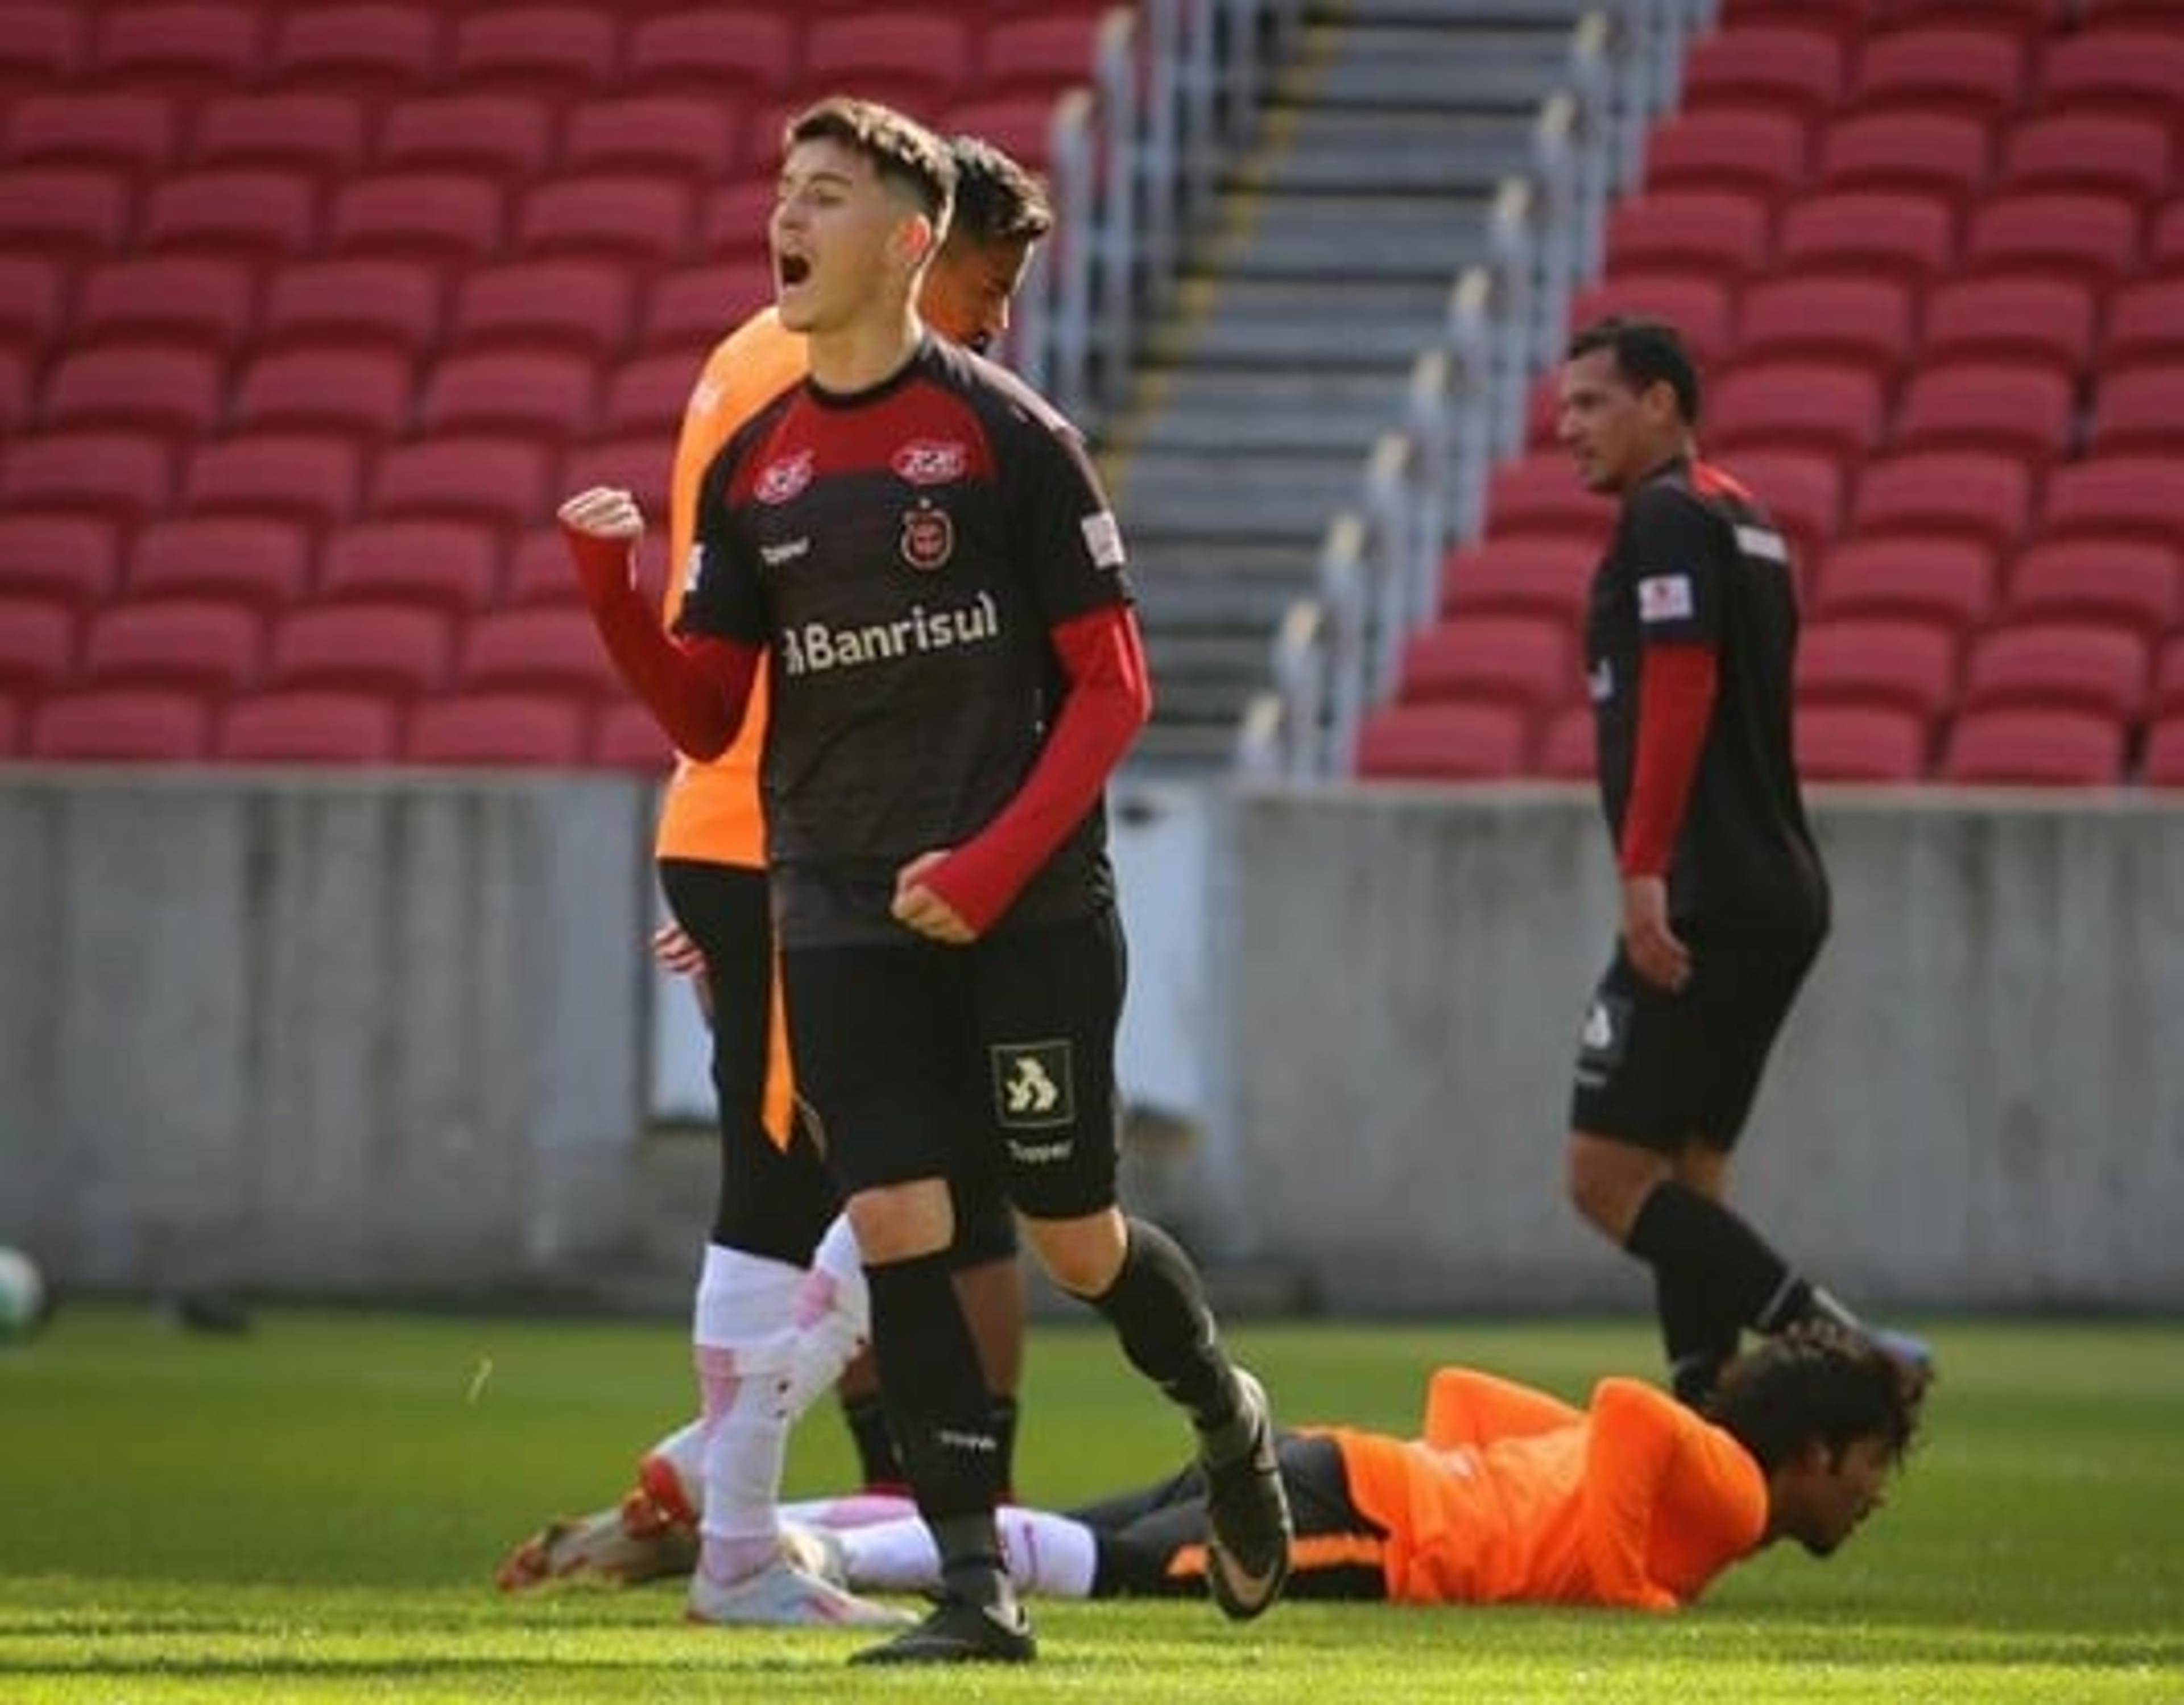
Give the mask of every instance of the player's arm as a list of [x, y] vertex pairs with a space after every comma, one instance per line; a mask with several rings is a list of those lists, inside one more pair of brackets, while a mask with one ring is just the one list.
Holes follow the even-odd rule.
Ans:
[[1596, 1384], [1590, 1407], [1591, 1424], [1580, 1497], [1581, 1539], [1593, 1584], [1602, 1604], [1665, 1612], [1679, 1607], [1675, 1596], [1646, 1574], [1650, 1542], [1667, 1484], [1681, 1456], [1681, 1427], [1702, 1425], [1663, 1394], [1638, 1381], [1609, 1378]]
[[760, 651], [755, 645], [708, 634], [671, 634], [664, 630], [638, 590], [635, 552], [643, 531], [643, 517], [627, 492], [593, 487], [565, 502], [558, 515], [590, 614], [617, 671], [649, 709], [677, 749], [703, 759], [718, 756], [733, 739], [749, 696]]
[[1437, 1369], [1429, 1379], [1423, 1431], [1424, 1443], [1443, 1450], [1483, 1444], [1496, 1439], [1535, 1435], [1575, 1424], [1584, 1419], [1581, 1412], [1546, 1393], [1470, 1368], [1452, 1366]]
[[1714, 576], [1721, 544], [1709, 517], [1686, 494], [1666, 485], [1655, 485], [1634, 496], [1623, 546], [1635, 567], [1633, 589], [1641, 639], [1633, 776], [1617, 852], [1623, 885], [1623, 942], [1634, 966], [1650, 981], [1665, 987], [1680, 987], [1691, 970], [1688, 950], [1674, 932], [1668, 916], [1666, 877], [1703, 753], [1718, 689]]

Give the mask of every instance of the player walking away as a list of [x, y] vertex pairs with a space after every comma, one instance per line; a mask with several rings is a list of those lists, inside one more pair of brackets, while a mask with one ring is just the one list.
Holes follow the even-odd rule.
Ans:
[[[760, 689], [730, 749], [710, 762], [682, 757], [666, 794], [655, 845], [660, 880], [675, 920], [654, 941], [663, 964], [692, 977], [710, 1027], [722, 1159], [718, 1197], [694, 1304], [694, 1336], [705, 1413], [650, 1447], [618, 1510], [550, 1523], [512, 1551], [497, 1575], [504, 1589], [518, 1590], [571, 1577], [627, 1581], [690, 1572], [691, 1529], [704, 1523], [710, 1567], [692, 1579], [690, 1616], [715, 1624], [895, 1623], [896, 1613], [859, 1605], [782, 1555], [777, 1500], [788, 1429], [835, 1374], [866, 1485], [899, 1489], [905, 1479], [889, 1432], [866, 1339], [870, 1312], [857, 1250], [809, 1129], [795, 1115], [768, 906], [757, 767], [766, 720]], [[1053, 215], [1039, 182], [997, 148], [960, 137], [948, 145], [957, 171], [954, 217], [919, 288], [920, 315], [939, 336], [981, 352], [1002, 334], [1034, 246], [1050, 231]], [[952, 1264], [987, 1383], [1000, 1485], [1011, 1486], [1025, 1305], [1014, 1225], [995, 1166], [956, 1180]], [[805, 375], [805, 344], [768, 307], [723, 338], [704, 365], [684, 416], [671, 482], [671, 562], [688, 560], [701, 475], [737, 428]], [[664, 614], [670, 627], [681, 612], [684, 581], [671, 574]]]
[[[1693, 458], [1699, 381], [1677, 332], [1654, 321], [1607, 319], [1573, 338], [1562, 377], [1559, 433], [1585, 486], [1622, 500], [1615, 534], [1591, 585], [1586, 642], [1601, 796], [1621, 877], [1622, 918], [1616, 952], [1585, 1014], [1577, 1059], [1568, 1158], [1569, 1192], [1587, 1221], [1654, 1270], [1659, 1320], [1676, 1391], [1700, 1401], [1749, 1327], [1769, 1333], [1818, 1316], [1865, 1329], [1839, 1302], [1794, 1269], [1727, 1205], [1729, 1160], [1752, 1104], [1770, 1048], [1829, 928], [1829, 888], [1801, 801], [1791, 736], [1797, 618], [1791, 566], [1783, 538], [1752, 495], [1724, 471]], [[1930, 1352], [1906, 1334], [1875, 1333], [1920, 1384], [1930, 1374]]]
[[688, 594], [677, 635], [664, 636], [636, 590], [631, 569], [644, 520], [626, 491], [587, 490], [561, 509], [588, 601], [612, 657], [680, 750], [709, 757], [733, 738], [761, 657], [772, 698], [761, 769], [796, 1086], [861, 1247], [887, 1417], [941, 1562], [940, 1602], [921, 1625], [859, 1656], [878, 1663], [1030, 1659], [1036, 1642], [1002, 1568], [995, 1523], [997, 1451], [982, 1369], [950, 1275], [950, 1185], [1000, 1156], [1009, 1197], [1050, 1275], [1110, 1320], [1128, 1359], [1191, 1416], [1210, 1482], [1212, 1595], [1230, 1615], [1254, 1616], [1273, 1602], [1287, 1574], [1289, 1525], [1264, 1393], [1227, 1357], [1192, 1263], [1170, 1238], [1117, 1206], [1113, 1045], [1124, 980], [1102, 805], [1106, 781], [1150, 707], [1119, 531], [1077, 435], [1020, 382], [927, 335], [911, 305], [918, 279], [947, 223], [954, 168], [936, 137], [884, 107], [833, 99], [793, 120], [772, 230], [782, 322], [808, 337], [811, 380], [772, 400], [734, 434], [704, 478]]
[[[1916, 1429], [1917, 1410], [1892, 1360], [1862, 1335], [1817, 1322], [1763, 1341], [1724, 1371], [1702, 1416], [1646, 1383], [1617, 1377], [1598, 1382], [1585, 1409], [1472, 1368], [1444, 1367], [1430, 1376], [1421, 1436], [1410, 1439], [1345, 1426], [1283, 1433], [1277, 1452], [1297, 1525], [1291, 1596], [1431, 1605], [1517, 1602], [1672, 1610], [1695, 1602], [1723, 1571], [1779, 1540], [1827, 1557], [1876, 1508]], [[1105, 1500], [1066, 1516], [1012, 1507], [1001, 1512], [1006, 1546], [1019, 1590], [1066, 1596], [1172, 1596], [1199, 1590], [1207, 1530], [1204, 1479], [1195, 1467], [1160, 1485]], [[790, 1507], [836, 1577], [862, 1591], [916, 1591], [931, 1586], [937, 1559], [921, 1523], [875, 1518], [901, 1502], [855, 1498]]]

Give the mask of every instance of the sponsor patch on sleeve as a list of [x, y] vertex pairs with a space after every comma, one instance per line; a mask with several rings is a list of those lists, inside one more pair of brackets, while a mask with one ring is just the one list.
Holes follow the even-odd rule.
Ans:
[[705, 562], [705, 554], [702, 544], [693, 542], [686, 557], [682, 583], [682, 592], [686, 597], [696, 589], [703, 574]]
[[1638, 611], [1641, 620], [1647, 623], [1667, 622], [1690, 618], [1694, 614], [1694, 597], [1691, 580], [1687, 574], [1675, 573], [1646, 577], [1637, 582]]
[[1106, 569], [1119, 569], [1125, 562], [1125, 553], [1120, 528], [1112, 512], [1102, 511], [1082, 517], [1080, 527], [1088, 552], [1095, 566]]

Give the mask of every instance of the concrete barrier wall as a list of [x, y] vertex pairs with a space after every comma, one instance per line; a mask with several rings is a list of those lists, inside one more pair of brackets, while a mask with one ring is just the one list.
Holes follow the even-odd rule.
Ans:
[[594, 1244], [617, 1241], [642, 1091], [642, 963], [648, 796], [635, 782], [219, 776], [22, 770], [0, 782], [0, 1240], [25, 1241], [76, 1284], [151, 1288], [243, 1284], [262, 1290], [440, 1293], [556, 1277]]
[[[2184, 802], [2149, 797], [2045, 806], [1965, 796], [1876, 801], [1830, 794], [1815, 803], [1837, 898], [1836, 932], [1781, 1041], [1738, 1163], [1738, 1193], [1780, 1246], [1851, 1297], [1930, 1304], [2184, 1305]], [[1380, 789], [1341, 795], [1251, 792], [1234, 799], [1224, 877], [1234, 1023], [1216, 1167], [1237, 1250], [1298, 1261], [1330, 1305], [1423, 1310], [1645, 1298], [1642, 1272], [1582, 1228], [1562, 1196], [1561, 1163], [1576, 1024], [1612, 942], [1615, 897], [1603, 833], [1590, 796], [1568, 793], [1453, 799], [1444, 791]]]
[[[616, 779], [441, 780], [19, 770], [0, 780], [0, 1241], [27, 1242], [76, 1284], [438, 1295], [593, 1282], [643, 1241], [648, 969], [649, 789]], [[1213, 1255], [1279, 1265], [1330, 1307], [1424, 1311], [1643, 1300], [1642, 1275], [1580, 1227], [1560, 1194], [1561, 1153], [1574, 1028], [1613, 928], [1612, 877], [1591, 798], [1559, 789], [1470, 794], [1382, 789], [1214, 795], [1161, 857], [1141, 847], [1129, 863], [1139, 1018], [1170, 1025], [1167, 1080], [1196, 1087], [1201, 1140], [1157, 1166], [1162, 1200]], [[1859, 801], [1833, 796], [1818, 811], [1837, 890], [1837, 931], [1780, 1047], [1739, 1166], [1741, 1195], [1783, 1247], [1853, 1298], [1937, 1304], [2184, 1305], [2184, 802]], [[701, 1208], [671, 1236], [681, 1272]]]

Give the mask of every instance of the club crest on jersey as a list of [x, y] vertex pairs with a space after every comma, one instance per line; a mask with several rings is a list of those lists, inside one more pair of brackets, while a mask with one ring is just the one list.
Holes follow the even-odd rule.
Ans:
[[815, 472], [814, 455], [808, 448], [767, 465], [760, 471], [754, 485], [754, 495], [760, 503], [778, 506], [788, 502], [803, 491], [811, 483]]
[[956, 540], [952, 519], [946, 512], [922, 502], [903, 514], [899, 547], [902, 560], [911, 569], [929, 573], [942, 568], [951, 558]]
[[963, 478], [967, 464], [967, 449], [961, 442], [920, 439], [905, 444], [895, 451], [890, 461], [894, 472], [905, 482], [916, 487], [950, 484]]

